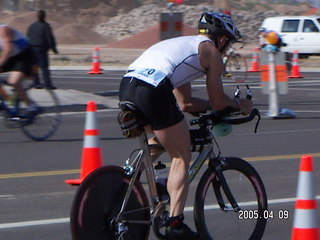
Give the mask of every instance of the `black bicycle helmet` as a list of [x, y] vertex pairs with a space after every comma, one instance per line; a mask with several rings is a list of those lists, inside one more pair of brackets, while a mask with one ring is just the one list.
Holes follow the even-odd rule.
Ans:
[[231, 16], [221, 13], [213, 12], [209, 12], [207, 11], [202, 14], [198, 24], [198, 28], [200, 33], [217, 34], [227, 35], [231, 41], [235, 41], [240, 38], [241, 38], [241, 36], [234, 22], [231, 17]]

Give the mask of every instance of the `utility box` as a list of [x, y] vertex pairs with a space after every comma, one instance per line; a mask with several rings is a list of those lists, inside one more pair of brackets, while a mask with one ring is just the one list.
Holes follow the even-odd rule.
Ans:
[[160, 40], [163, 40], [176, 37], [182, 36], [183, 24], [182, 20], [183, 18], [183, 13], [179, 12], [172, 12], [168, 13], [161, 13], [160, 18]]

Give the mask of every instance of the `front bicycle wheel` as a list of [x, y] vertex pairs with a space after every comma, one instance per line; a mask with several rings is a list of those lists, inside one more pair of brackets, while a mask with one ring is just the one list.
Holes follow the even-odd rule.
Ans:
[[[57, 130], [60, 124], [61, 120], [61, 110], [58, 98], [54, 92], [54, 91], [45, 88], [41, 89], [37, 89], [32, 85], [25, 88], [28, 96], [34, 104], [40, 107], [39, 113], [34, 116], [26, 123], [21, 123], [21, 129], [24, 134], [28, 137], [36, 141], [42, 141], [47, 139], [53, 135]], [[19, 107], [23, 112], [23, 108], [27, 108], [21, 102]]]
[[90, 239], [99, 240], [144, 240], [148, 239], [149, 231], [151, 223], [150, 216], [150, 210], [147, 197], [141, 183], [137, 181], [134, 186], [125, 209], [119, 220], [115, 219], [119, 213], [130, 179], [125, 174], [122, 168], [115, 166], [104, 166], [94, 171], [86, 177], [79, 187], [73, 201], [70, 222], [71, 231], [73, 240], [86, 240]]
[[246, 81], [247, 80], [248, 72], [248, 67], [247, 62], [245, 58], [239, 54], [234, 54], [236, 55], [232, 55], [229, 59], [226, 66], [226, 71], [231, 74], [229, 78], [231, 80], [237, 83], [242, 83]]
[[[247, 162], [239, 158], [226, 158], [226, 165], [222, 166], [223, 174], [232, 193], [240, 208], [240, 211], [234, 211], [223, 192], [215, 171], [209, 167], [201, 178], [197, 188], [194, 209], [194, 216], [197, 230], [201, 235], [202, 239], [213, 240], [261, 240], [265, 229], [267, 219], [264, 217], [267, 210], [267, 197], [263, 183], [259, 175], [253, 167]], [[225, 204], [229, 206], [229, 210], [221, 210], [218, 200], [219, 196], [220, 191]]]

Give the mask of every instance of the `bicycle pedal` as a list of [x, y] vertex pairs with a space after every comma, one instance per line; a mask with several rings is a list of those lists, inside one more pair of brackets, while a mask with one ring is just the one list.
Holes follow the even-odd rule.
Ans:
[[21, 118], [17, 117], [6, 116], [5, 119], [5, 123], [6, 127], [11, 128], [9, 129], [18, 128], [20, 127], [20, 119]]

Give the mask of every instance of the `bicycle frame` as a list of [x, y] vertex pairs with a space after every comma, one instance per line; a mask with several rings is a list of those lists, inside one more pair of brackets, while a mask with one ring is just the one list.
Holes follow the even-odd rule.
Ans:
[[[19, 115], [20, 109], [20, 100], [18, 96], [15, 96], [16, 98], [14, 102], [14, 104], [12, 108], [9, 107], [5, 101], [3, 97], [3, 96], [0, 95], [0, 106], [4, 109], [8, 116], [13, 117], [17, 117]], [[7, 91], [3, 88], [3, 85], [8, 85], [6, 81], [0, 78], [0, 86], [3, 90], [3, 91]]]
[[17, 99], [14, 104], [13, 108], [9, 108], [9, 107], [4, 100], [2, 96], [0, 96], [0, 105], [7, 114], [8, 116], [13, 117], [17, 117], [19, 113], [20, 109], [20, 101]]
[[[151, 213], [157, 215], [159, 209], [163, 208], [166, 205], [160, 201], [156, 186], [155, 175], [153, 169], [152, 161], [148, 144], [148, 140], [145, 132], [144, 131], [140, 137], [139, 135], [139, 140], [141, 148], [134, 151], [128, 159], [124, 168], [128, 176], [132, 176], [124, 199], [122, 204], [121, 209], [116, 219], [119, 221], [129, 200], [130, 193], [132, 190], [134, 183], [141, 172], [141, 167], [143, 162], [145, 168], [147, 180], [148, 185], [152, 204], [151, 207]], [[215, 191], [217, 195], [219, 205], [222, 211], [238, 211], [240, 210], [238, 205], [232, 194], [224, 177], [221, 166], [224, 164], [224, 159], [221, 155], [220, 148], [212, 135], [212, 140], [210, 144], [205, 145], [195, 160], [191, 165], [188, 170], [188, 182], [191, 183], [194, 178], [197, 174], [207, 159], [209, 162], [208, 166], [214, 168], [217, 174], [217, 178], [226, 196], [232, 207], [232, 209], [227, 207], [222, 197], [219, 187], [215, 186]], [[216, 144], [219, 150], [217, 156], [214, 154], [213, 147], [214, 143]], [[135, 151], [139, 151], [138, 152], [130, 165], [130, 159]]]

